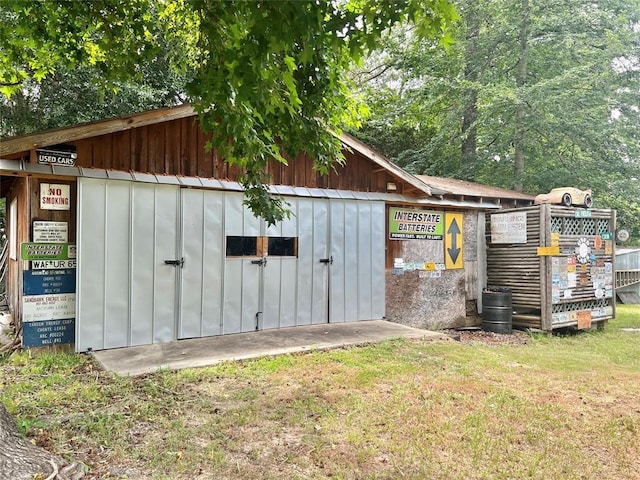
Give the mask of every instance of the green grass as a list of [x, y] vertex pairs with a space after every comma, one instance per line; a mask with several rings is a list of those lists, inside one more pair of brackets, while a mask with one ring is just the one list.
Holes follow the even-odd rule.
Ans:
[[114, 376], [97, 368], [88, 356], [62, 353], [33, 356], [24, 351], [0, 360], [0, 399], [16, 417], [21, 431], [44, 448], [88, 464], [92, 478], [185, 479], [563, 479], [636, 479], [640, 470], [640, 333], [625, 332], [621, 328], [640, 328], [640, 307], [619, 306], [617, 318], [604, 329], [561, 336], [533, 335], [525, 346], [495, 346], [414, 340], [393, 340], [378, 345], [258, 359], [134, 378]]

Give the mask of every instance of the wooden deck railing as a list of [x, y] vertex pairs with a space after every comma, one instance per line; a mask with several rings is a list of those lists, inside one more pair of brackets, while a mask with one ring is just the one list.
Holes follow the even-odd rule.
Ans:
[[616, 270], [615, 274], [616, 278], [616, 288], [624, 287], [638, 283], [640, 283], [640, 269], [635, 269], [633, 270]]

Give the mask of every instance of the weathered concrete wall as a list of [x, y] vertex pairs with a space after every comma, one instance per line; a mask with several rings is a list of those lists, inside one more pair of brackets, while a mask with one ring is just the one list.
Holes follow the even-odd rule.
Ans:
[[[464, 269], [442, 270], [439, 277], [435, 277], [429, 272], [417, 270], [407, 271], [400, 275], [393, 275], [391, 271], [386, 271], [386, 320], [421, 328], [434, 329], [451, 328], [476, 324], [477, 318], [467, 316], [467, 302], [477, 297], [476, 285], [478, 256], [477, 247], [477, 212], [465, 212], [463, 232], [463, 249]], [[417, 240], [401, 241], [401, 257], [406, 264], [434, 263], [439, 266], [445, 263], [445, 241]]]

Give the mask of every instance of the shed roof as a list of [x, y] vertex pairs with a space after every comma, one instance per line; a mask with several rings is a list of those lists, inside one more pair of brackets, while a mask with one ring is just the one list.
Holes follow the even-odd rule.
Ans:
[[463, 180], [423, 175], [416, 175], [417, 178], [432, 187], [445, 191], [450, 194], [471, 197], [490, 198], [513, 199], [518, 200], [533, 201], [536, 196], [528, 194], [502, 188], [484, 185]]
[[[190, 103], [176, 106], [138, 113], [40, 132], [14, 137], [0, 139], [0, 159], [5, 158], [0, 164], [3, 170], [13, 169], [27, 173], [46, 173], [61, 174], [72, 170], [60, 167], [32, 164], [25, 162], [8, 162], [6, 159], [16, 159], [16, 154], [34, 149], [48, 147], [98, 136], [198, 115]], [[343, 132], [339, 137], [345, 147], [357, 152], [364, 157], [414, 189], [419, 196], [428, 203], [456, 206], [464, 208], [499, 208], [499, 206], [483, 199], [499, 199], [532, 201], [535, 196], [498, 188], [458, 180], [422, 175], [413, 175], [399, 167], [364, 143]], [[85, 176], [85, 171], [73, 171], [70, 176]], [[403, 195], [405, 201], [410, 197]]]

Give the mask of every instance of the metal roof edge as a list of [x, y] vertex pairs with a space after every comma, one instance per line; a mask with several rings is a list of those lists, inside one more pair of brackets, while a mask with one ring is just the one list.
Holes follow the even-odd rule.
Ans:
[[440, 195], [450, 193], [433, 187], [432, 187], [412, 174], [404, 170], [400, 167], [394, 164], [388, 159], [372, 149], [361, 141], [350, 135], [343, 132], [339, 137], [343, 144], [363, 155], [370, 160], [386, 170], [391, 174], [410, 184], [410, 185], [430, 196], [435, 195]]
[[[17, 160], [0, 160], [0, 172], [16, 172], [28, 174], [64, 175], [83, 178], [108, 179], [175, 185], [213, 190], [236, 191], [244, 191], [242, 185], [237, 182], [225, 180], [194, 177], [187, 177], [168, 175], [156, 175], [139, 172], [130, 172], [79, 167], [57, 167], [53, 170], [50, 165], [40, 165]], [[301, 187], [286, 185], [268, 185], [269, 192], [275, 195], [320, 198], [335, 198], [380, 201], [426, 206], [434, 206], [473, 209], [496, 210], [502, 208], [498, 204], [483, 202], [458, 201], [433, 197], [423, 198], [394, 193], [380, 192], [372, 192]]]

